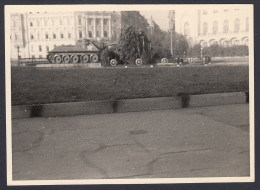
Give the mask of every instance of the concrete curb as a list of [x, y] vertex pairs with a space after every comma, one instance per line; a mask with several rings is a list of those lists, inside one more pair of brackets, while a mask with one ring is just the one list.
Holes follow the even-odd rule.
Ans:
[[93, 101], [79, 102], [57, 103], [50, 104], [30, 105], [12, 106], [12, 118], [46, 117], [57, 117], [64, 116], [85, 115], [97, 114], [116, 113], [131, 112], [146, 111], [161, 110], [170, 109], [176, 109], [192, 107], [197, 107], [212, 106], [232, 104], [239, 104], [248, 103], [248, 92], [233, 92], [231, 93], [203, 94], [201, 95], [191, 95], [181, 94], [177, 96], [173, 97], [144, 98], [138, 99], [113, 100]]
[[44, 67], [42, 68], [48, 67], [46, 68], [53, 67], [71, 67], [80, 68], [84, 67], [91, 68], [99, 68], [101, 67], [101, 63], [90, 63], [82, 64], [84, 63], [78, 64], [52, 64], [46, 63], [48, 64], [37, 64], [34, 66], [39, 67]]

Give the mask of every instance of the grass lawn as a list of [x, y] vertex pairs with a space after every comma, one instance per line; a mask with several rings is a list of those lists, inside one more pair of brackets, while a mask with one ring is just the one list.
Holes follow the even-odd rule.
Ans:
[[156, 97], [167, 97], [177, 95], [181, 93], [194, 94], [220, 93], [223, 92], [248, 91], [249, 85], [249, 70], [248, 65], [213, 65], [211, 66], [176, 67], [132, 68], [97, 68], [93, 69], [85, 68], [47, 68], [25, 67], [12, 67], [11, 72], [11, 87], [12, 105], [23, 105], [43, 103], [74, 102], [78, 101], [124, 99], [133, 98]]

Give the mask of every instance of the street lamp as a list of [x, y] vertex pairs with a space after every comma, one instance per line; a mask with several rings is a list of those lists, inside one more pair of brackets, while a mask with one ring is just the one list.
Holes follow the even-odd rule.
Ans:
[[20, 46], [17, 46], [17, 48], [18, 60], [20, 59], [20, 54], [19, 56], [20, 50]]
[[200, 54], [200, 58], [202, 61], [203, 57], [203, 48], [201, 47], [200, 51], [201, 49]]
[[18, 45], [16, 46], [17, 50], [18, 62], [19, 65], [20, 63], [20, 54], [19, 56], [20, 50], [20, 46]]

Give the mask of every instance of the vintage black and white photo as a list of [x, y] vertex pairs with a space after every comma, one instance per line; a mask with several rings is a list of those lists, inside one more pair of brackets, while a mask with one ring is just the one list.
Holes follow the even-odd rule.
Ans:
[[102, 184], [164, 183], [244, 182], [254, 182], [254, 82], [253, 5], [248, 4], [166, 5], [91, 5], [5, 5], [6, 81], [7, 179], [8, 185]]

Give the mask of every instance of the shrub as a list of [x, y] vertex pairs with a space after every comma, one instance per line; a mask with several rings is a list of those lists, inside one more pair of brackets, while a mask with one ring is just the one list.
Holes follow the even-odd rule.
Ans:
[[[212, 46], [206, 47], [203, 48], [203, 55], [208, 55], [214, 57], [222, 57], [239, 56], [248, 56], [249, 54], [248, 46], [244, 45], [237, 45], [225, 47], [221, 46], [217, 44], [213, 44]], [[200, 47], [199, 43], [188, 49], [187, 54], [188, 57], [200, 57], [200, 51], [201, 45]]]

